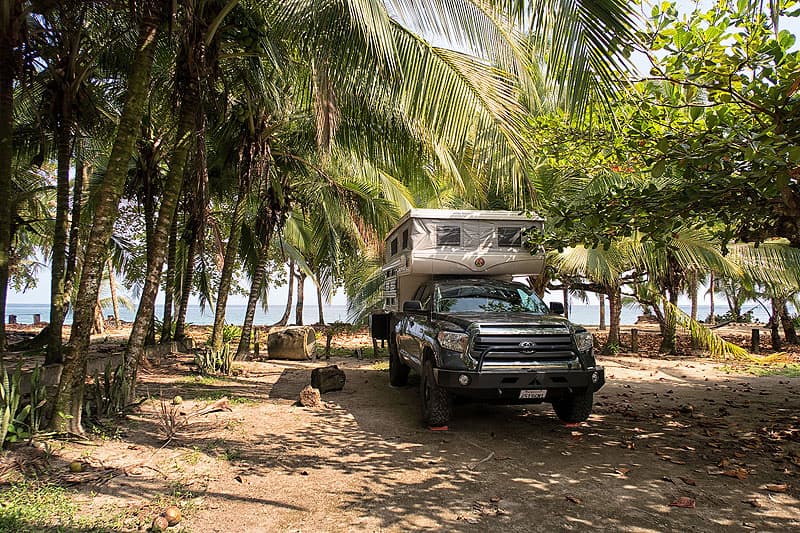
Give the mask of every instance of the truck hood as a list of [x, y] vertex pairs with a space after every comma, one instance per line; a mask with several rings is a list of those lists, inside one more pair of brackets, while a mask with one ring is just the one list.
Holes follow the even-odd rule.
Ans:
[[439, 320], [445, 320], [463, 327], [466, 329], [471, 326], [518, 326], [522, 327], [537, 326], [543, 326], [556, 327], [561, 326], [568, 331], [578, 328], [570, 323], [566, 318], [554, 315], [541, 315], [530, 313], [441, 313], [433, 316]]

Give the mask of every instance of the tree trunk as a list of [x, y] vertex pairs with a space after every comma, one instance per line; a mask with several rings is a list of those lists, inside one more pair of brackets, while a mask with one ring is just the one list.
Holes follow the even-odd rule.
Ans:
[[[139, 130], [144, 104], [147, 98], [159, 23], [158, 17], [147, 16], [142, 19], [137, 45], [128, 80], [128, 90], [104, 178], [97, 190], [92, 228], [85, 248], [83, 264], [71, 331], [70, 341], [64, 352], [64, 364], [60, 381], [54, 402], [52, 429], [63, 432], [83, 433], [81, 421], [86, 370], [86, 363], [94, 312], [94, 307], [99, 291], [107, 246], [118, 212], [118, 207]], [[5, 115], [0, 108], [0, 117]]]
[[164, 343], [172, 340], [173, 307], [175, 283], [176, 253], [177, 245], [177, 216], [175, 216], [170, 230], [167, 258], [166, 276], [164, 289], [165, 297], [162, 321], [162, 328], [160, 334], [160, 342]]
[[695, 271], [691, 271], [689, 275], [689, 290], [691, 301], [691, 306], [690, 315], [693, 321], [697, 321], [698, 309], [698, 273]]
[[780, 316], [786, 342], [790, 344], [798, 344], [798, 338], [794, 322], [789, 314], [787, 303], [785, 301]]
[[[153, 189], [153, 184], [154, 176], [149, 172], [145, 172], [143, 176], [145, 181], [144, 186], [143, 204], [145, 227], [146, 263], [147, 263], [146, 270], [148, 272], [152, 269], [152, 265], [155, 260], [155, 245], [154, 241], [155, 233], [155, 193]], [[154, 308], [153, 313], [149, 320], [149, 325], [145, 340], [145, 345], [151, 345], [155, 343], [154, 317]]]
[[297, 276], [297, 302], [295, 310], [295, 325], [303, 325], [304, 299], [304, 284], [307, 274], [301, 270]]
[[564, 313], [564, 318], [569, 319], [570, 312], [569, 305], [569, 289], [565, 286], [562, 290], [563, 299]]
[[713, 271], [709, 275], [709, 282], [710, 304], [710, 313], [709, 324], [713, 326], [716, 322], [715, 313], [715, 279]]
[[81, 143], [76, 141], [75, 160], [75, 166], [72, 199], [71, 219], [69, 237], [69, 249], [66, 262], [65, 285], [65, 294], [68, 300], [70, 298], [75, 279], [75, 274], [77, 270], [79, 251], [79, 242], [81, 219], [83, 203], [83, 192], [88, 186], [89, 174], [89, 170], [82, 158], [82, 154], [80, 148]]
[[325, 325], [325, 322], [323, 308], [323, 300], [322, 291], [320, 285], [316, 283], [316, 288], [318, 307], [318, 325]]
[[104, 320], [102, 307], [98, 297], [94, 310], [93, 334], [101, 334], [105, 332], [105, 324]]
[[291, 309], [294, 297], [294, 260], [290, 258], [289, 265], [288, 291], [286, 307], [280, 320], [272, 326], [285, 326], [288, 322], [291, 313]]
[[[234, 268], [239, 249], [239, 244], [247, 203], [246, 199], [250, 183], [250, 166], [252, 162], [252, 152], [247, 159], [240, 158], [240, 166], [239, 187], [233, 213], [229, 238], [226, 247], [220, 279], [216, 304], [215, 317], [210, 343], [213, 349], [218, 350], [222, 347], [222, 333], [225, 322], [226, 305], [232, 281]], [[242, 168], [243, 163], [247, 168]]]
[[186, 263], [184, 269], [180, 295], [181, 297], [175, 327], [175, 340], [182, 340], [186, 337], [185, 330], [185, 320], [192, 287], [195, 264], [195, 257], [198, 239], [198, 233], [192, 216], [190, 216], [189, 224], [190, 228], [187, 239]]
[[67, 249], [68, 219], [69, 203], [69, 175], [72, 147], [72, 131], [71, 121], [66, 118], [56, 128], [57, 161], [56, 208], [52, 249], [51, 281], [50, 324], [50, 335], [44, 364], [62, 363], [63, 324], [64, 320], [66, 299], [65, 294], [65, 280]]
[[107, 259], [107, 266], [109, 278], [109, 282], [110, 294], [112, 303], [113, 313], [116, 327], [118, 326], [120, 321], [118, 301], [116, 287], [116, 283], [114, 271], [114, 268], [110, 259]]
[[621, 291], [619, 287], [613, 286], [606, 286], [606, 292], [608, 296], [609, 303], [610, 325], [609, 331], [606, 343], [602, 351], [603, 354], [612, 354], [617, 352], [620, 346], [620, 326], [622, 302], [621, 297]]
[[171, 227], [183, 183], [184, 170], [193, 136], [199, 134], [195, 130], [196, 111], [200, 104], [198, 90], [198, 80], [194, 78], [188, 82], [181, 105], [175, 145], [172, 152], [169, 171], [165, 180], [158, 217], [154, 231], [152, 261], [148, 261], [148, 269], [136, 316], [124, 356], [126, 395], [128, 399], [133, 397], [137, 378], [139, 361], [142, 355], [148, 333], [151, 329], [155, 301], [159, 287], [161, 273], [167, 249]]
[[[659, 317], [659, 321], [662, 337], [662, 341], [658, 351], [661, 353], [673, 354], [676, 350], [676, 318], [673, 312], [663, 313], [656, 312]], [[678, 290], [672, 288], [669, 292], [669, 301], [673, 306], [677, 306], [678, 294]], [[658, 305], [654, 307], [658, 310]]]
[[0, 351], [4, 351], [6, 347], [5, 319], [11, 243], [12, 207], [11, 203], [12, 193], [13, 128], [14, 122], [14, 81], [17, 74], [17, 50], [21, 34], [19, 26], [22, 18], [22, 2], [18, 0], [3, 1], [4, 17], [0, 22]]
[[605, 321], [606, 317], [605, 310], [605, 293], [598, 293], [599, 307], [599, 330], [603, 332], [606, 328], [606, 324]]
[[[237, 360], [245, 359], [249, 354], [251, 334], [257, 302], [259, 300], [269, 258], [269, 249], [272, 236], [275, 230], [275, 225], [269, 224], [265, 231], [259, 256], [259, 261], [253, 274], [251, 281], [251, 286], [248, 298], [248, 302], [235, 358]], [[292, 282], [290, 277], [289, 288], [291, 303], [291, 292]], [[290, 273], [294, 267], [292, 261], [290, 261]], [[285, 317], [288, 321], [288, 312], [285, 312]], [[291, 308], [287, 303], [287, 310]]]

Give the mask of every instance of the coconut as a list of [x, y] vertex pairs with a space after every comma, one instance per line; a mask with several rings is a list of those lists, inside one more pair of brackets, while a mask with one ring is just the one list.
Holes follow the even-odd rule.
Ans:
[[179, 405], [183, 403], [183, 400], [181, 396], [177, 395], [175, 395], [172, 401], [173, 405]]
[[150, 530], [154, 533], [162, 533], [166, 531], [169, 527], [169, 523], [167, 519], [163, 516], [159, 516], [154, 519]]
[[172, 505], [167, 507], [164, 514], [170, 526], [177, 524], [181, 519], [181, 510], [176, 506]]
[[75, 460], [77, 461], [72, 461], [69, 465], [69, 470], [74, 473], [79, 473], [83, 472], [84, 468], [84, 466], [82, 462]]

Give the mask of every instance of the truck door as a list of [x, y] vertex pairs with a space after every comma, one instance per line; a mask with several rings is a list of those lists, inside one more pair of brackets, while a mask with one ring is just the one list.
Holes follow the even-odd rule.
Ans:
[[[398, 347], [403, 358], [409, 360], [416, 366], [421, 365], [422, 345], [422, 338], [424, 334], [424, 327], [428, 320], [426, 313], [404, 313], [399, 327], [398, 340]], [[432, 289], [430, 284], [427, 283], [420, 286], [415, 293], [414, 299], [418, 300], [422, 303], [423, 309], [430, 310]]]

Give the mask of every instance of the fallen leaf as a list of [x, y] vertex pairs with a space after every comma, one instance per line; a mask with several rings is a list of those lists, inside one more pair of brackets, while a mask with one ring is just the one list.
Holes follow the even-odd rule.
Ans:
[[669, 504], [669, 506], [677, 507], [682, 508], [696, 508], [696, 502], [693, 498], [685, 497], [679, 497], [678, 499]]
[[572, 503], [579, 505], [582, 504], [582, 500], [576, 497], [570, 495], [564, 496], [566, 497], [564, 498]]
[[750, 505], [755, 508], [759, 508], [763, 507], [763, 504], [756, 498], [752, 498], [754, 499], [747, 500], [743, 500], [742, 503], [745, 503]]
[[625, 476], [631, 471], [629, 470], [631, 469], [622, 467], [620, 468], [615, 469], [615, 473]]
[[743, 468], [738, 468], [736, 469], [723, 471], [722, 475], [729, 477], [734, 477], [740, 480], [743, 480], [747, 478], [749, 474], [747, 470]]
[[696, 486], [696, 481], [691, 478], [685, 477], [680, 477], [678, 478], [686, 484], [692, 486]]
[[666, 476], [665, 476], [661, 478], [663, 482], [664, 481], [666, 482], [673, 483], [674, 485], [674, 480]]
[[235, 480], [240, 483], [243, 483], [243, 478], [239, 475], [238, 475], [234, 477], [234, 481]]
[[490, 498], [490, 502], [494, 503], [498, 503], [501, 499], [500, 497], [495, 496]]
[[789, 486], [788, 484], [768, 484], [763, 487], [770, 492], [780, 493], [784, 493], [788, 490]]

